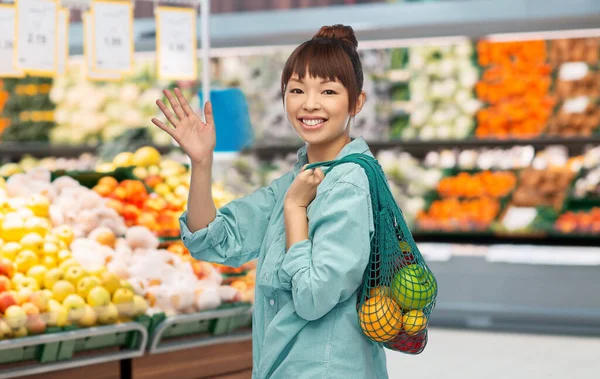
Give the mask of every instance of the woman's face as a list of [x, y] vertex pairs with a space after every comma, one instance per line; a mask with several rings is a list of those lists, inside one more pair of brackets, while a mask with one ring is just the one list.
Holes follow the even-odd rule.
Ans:
[[349, 98], [347, 89], [338, 81], [331, 81], [306, 75], [301, 81], [295, 73], [288, 82], [285, 95], [285, 106], [288, 119], [297, 133], [306, 143], [318, 145], [330, 142], [349, 134], [348, 126], [351, 115], [348, 110], [349, 106]]

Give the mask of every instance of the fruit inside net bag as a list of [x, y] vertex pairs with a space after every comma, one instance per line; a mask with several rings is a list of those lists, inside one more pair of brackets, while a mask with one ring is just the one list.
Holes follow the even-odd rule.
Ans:
[[437, 294], [437, 281], [418, 249], [405, 221], [402, 212], [394, 199], [382, 169], [376, 159], [364, 154], [350, 154], [339, 160], [310, 164], [307, 169], [323, 166], [330, 169], [340, 164], [351, 163], [359, 164], [364, 170], [368, 178], [372, 203], [374, 226], [375, 232], [371, 241], [370, 259], [359, 293], [357, 308], [360, 326], [367, 337], [389, 349], [409, 354], [420, 354], [427, 344], [427, 331], [428, 321], [435, 305]]

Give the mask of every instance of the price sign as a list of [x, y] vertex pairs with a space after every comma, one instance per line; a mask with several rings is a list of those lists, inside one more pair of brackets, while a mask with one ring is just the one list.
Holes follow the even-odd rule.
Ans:
[[57, 67], [58, 46], [57, 42], [58, 22], [57, 2], [54, 0], [17, 0], [15, 5], [16, 9], [17, 30], [16, 45], [16, 56], [17, 54], [16, 66], [28, 73], [38, 76], [52, 76], [56, 73]]
[[66, 74], [66, 68], [68, 59], [69, 51], [68, 35], [69, 19], [69, 11], [66, 9], [60, 9], [58, 13], [58, 50], [59, 48], [57, 67], [57, 74]]
[[95, 71], [107, 73], [127, 73], [133, 70], [134, 49], [133, 34], [133, 6], [131, 2], [107, 1], [101, 1], [97, 0], [92, 2], [92, 23], [93, 27], [92, 48], [93, 67]]
[[164, 7], [157, 7], [155, 12], [157, 36], [157, 75], [159, 79], [176, 80], [193, 80], [197, 79], [197, 50], [196, 23], [197, 15], [195, 9], [186, 8]]
[[82, 18], [84, 33], [84, 46], [85, 72], [87, 80], [96, 81], [119, 81], [122, 77], [122, 73], [101, 73], [93, 69], [93, 58], [92, 54], [93, 36], [93, 20], [92, 15], [87, 12], [83, 14]]
[[16, 10], [14, 6], [5, 4], [0, 4], [0, 77], [24, 77], [24, 73], [13, 66], [16, 60], [16, 52], [14, 47], [16, 19]]

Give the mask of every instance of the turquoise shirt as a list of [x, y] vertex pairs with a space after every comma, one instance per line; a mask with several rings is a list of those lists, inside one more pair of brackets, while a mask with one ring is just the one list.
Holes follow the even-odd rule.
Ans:
[[[272, 185], [260, 189], [248, 196], [231, 202], [218, 210], [216, 218], [207, 228], [191, 233], [186, 224], [186, 212], [180, 218], [182, 238], [194, 259], [234, 266], [239, 266], [258, 257], [253, 322], [253, 379], [388, 379], [384, 349], [364, 336], [359, 326], [357, 311], [357, 292], [369, 259], [371, 238], [374, 230], [368, 181], [362, 168], [354, 164], [339, 165], [331, 170], [317, 189], [317, 195], [308, 208], [309, 239], [293, 244], [286, 253], [283, 203], [287, 189], [307, 161], [306, 148], [298, 150], [298, 160], [292, 171], [273, 181]], [[358, 138], [345, 146], [336, 159], [352, 153], [372, 154], [363, 138]]]

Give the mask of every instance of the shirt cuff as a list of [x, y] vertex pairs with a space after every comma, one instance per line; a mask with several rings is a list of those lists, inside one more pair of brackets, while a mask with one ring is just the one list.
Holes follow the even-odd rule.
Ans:
[[312, 243], [309, 239], [305, 239], [294, 244], [289, 248], [284, 258], [279, 271], [280, 282], [284, 289], [288, 290], [292, 290], [292, 279], [297, 272], [304, 267], [308, 267], [310, 263], [310, 255], [312, 247]]
[[204, 250], [213, 248], [218, 245], [219, 241], [217, 237], [222, 235], [224, 226], [222, 216], [219, 210], [217, 210], [216, 217], [207, 227], [196, 231], [192, 233], [187, 224], [187, 211], [182, 214], [179, 219], [181, 234], [181, 238], [184, 244], [193, 257], [194, 252], [199, 252]]

